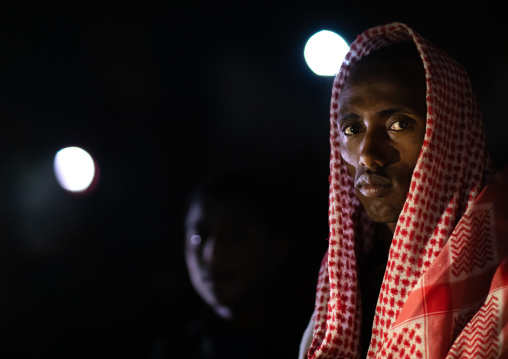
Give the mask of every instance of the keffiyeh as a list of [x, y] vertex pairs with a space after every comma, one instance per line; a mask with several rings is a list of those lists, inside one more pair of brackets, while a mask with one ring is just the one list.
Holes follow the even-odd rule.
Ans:
[[393, 236], [374, 319], [367, 358], [496, 358], [506, 355], [508, 328], [508, 265], [506, 259], [508, 251], [508, 170], [489, 181], [492, 169], [485, 145], [481, 116], [467, 75], [460, 65], [405, 24], [393, 23], [367, 30], [355, 40], [333, 84], [330, 118], [331, 127], [330, 138], [331, 148], [329, 214], [329, 249], [323, 261], [318, 280], [312, 339], [307, 358], [360, 358], [361, 302], [357, 271], [357, 252], [372, 244], [373, 226], [356, 197], [353, 182], [341, 157], [337, 125], [338, 99], [349, 70], [360, 58], [382, 47], [399, 42], [414, 42], [426, 71], [427, 121], [424, 142], [412, 178], [410, 188]]

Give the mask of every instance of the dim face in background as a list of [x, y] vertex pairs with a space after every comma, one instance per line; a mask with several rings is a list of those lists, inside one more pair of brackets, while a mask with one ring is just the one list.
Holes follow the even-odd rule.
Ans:
[[425, 75], [421, 61], [417, 58], [405, 58], [399, 59], [395, 57], [389, 61], [368, 61], [353, 68], [342, 89], [339, 100], [338, 127], [342, 157], [354, 181], [356, 194], [370, 218], [376, 222], [385, 223], [393, 231], [407, 196], [412, 176], [424, 139], [426, 124], [426, 88]]
[[238, 203], [233, 200], [199, 200], [192, 203], [187, 214], [186, 225], [185, 255], [187, 267], [192, 284], [196, 291], [207, 304], [213, 308], [221, 315], [227, 316], [230, 311], [249, 304], [251, 300], [257, 297], [270, 275], [276, 260], [265, 225], [261, 219], [253, 213], [245, 203]]

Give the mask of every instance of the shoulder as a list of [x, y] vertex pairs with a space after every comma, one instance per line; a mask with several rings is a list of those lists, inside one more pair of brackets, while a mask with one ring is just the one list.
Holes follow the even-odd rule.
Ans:
[[313, 338], [313, 330], [315, 325], [315, 321], [313, 319], [315, 315], [314, 313], [313, 313], [305, 331], [304, 331], [300, 345], [300, 347], [298, 359], [305, 359]]

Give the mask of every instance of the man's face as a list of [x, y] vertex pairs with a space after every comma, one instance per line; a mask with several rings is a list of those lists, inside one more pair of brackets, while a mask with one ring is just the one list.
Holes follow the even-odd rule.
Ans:
[[230, 201], [223, 201], [204, 203], [198, 201], [191, 206], [186, 218], [186, 237], [185, 254], [187, 267], [192, 284], [198, 293], [207, 304], [213, 307], [222, 306], [233, 308], [249, 301], [249, 297], [254, 299], [262, 287], [273, 266], [272, 252], [266, 232], [262, 223], [252, 215], [246, 206]]
[[357, 196], [371, 219], [377, 222], [386, 223], [393, 233], [408, 192], [411, 179], [423, 142], [426, 124], [425, 80], [422, 63], [416, 60], [408, 60], [379, 63], [367, 63], [354, 68], [344, 85], [339, 98], [338, 129], [341, 154], [354, 181]]

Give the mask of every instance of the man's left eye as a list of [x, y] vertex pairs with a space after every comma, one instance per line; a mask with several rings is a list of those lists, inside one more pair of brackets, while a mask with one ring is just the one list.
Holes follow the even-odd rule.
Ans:
[[390, 127], [390, 130], [399, 131], [401, 131], [407, 128], [409, 125], [408, 121], [404, 120], [400, 120], [393, 122]]

